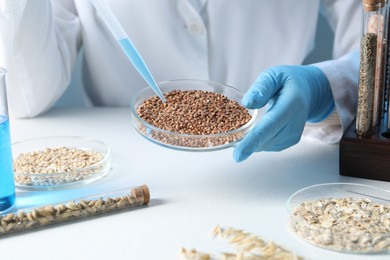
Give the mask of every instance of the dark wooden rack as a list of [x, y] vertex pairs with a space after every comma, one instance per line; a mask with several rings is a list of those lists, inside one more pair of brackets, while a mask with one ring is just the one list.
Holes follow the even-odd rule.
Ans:
[[[341, 175], [385, 181], [390, 181], [390, 132], [384, 127], [377, 127], [372, 135], [360, 137], [355, 134], [356, 126], [355, 119], [344, 134], [340, 142], [339, 167], [340, 175]], [[387, 122], [383, 122], [379, 125], [386, 125]]]

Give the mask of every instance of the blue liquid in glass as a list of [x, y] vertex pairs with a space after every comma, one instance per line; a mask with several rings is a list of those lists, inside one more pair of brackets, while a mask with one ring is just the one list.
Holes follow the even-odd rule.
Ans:
[[11, 149], [10, 134], [9, 121], [7, 116], [0, 115], [0, 212], [5, 210], [9, 208], [14, 204], [15, 200], [15, 193], [13, 171], [13, 166]]

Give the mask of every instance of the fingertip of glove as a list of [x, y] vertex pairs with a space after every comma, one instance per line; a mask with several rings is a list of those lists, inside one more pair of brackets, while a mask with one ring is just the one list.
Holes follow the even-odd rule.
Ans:
[[250, 92], [249, 92], [242, 98], [241, 103], [242, 105], [247, 108], [253, 108], [254, 106], [254, 95]]
[[233, 155], [234, 160], [238, 163], [243, 161], [247, 159], [248, 158], [250, 154], [243, 153], [241, 150], [235, 149]]

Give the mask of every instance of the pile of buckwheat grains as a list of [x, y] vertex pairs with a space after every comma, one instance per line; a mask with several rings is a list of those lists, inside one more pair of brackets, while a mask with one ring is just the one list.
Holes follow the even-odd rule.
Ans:
[[136, 113], [142, 120], [155, 127], [155, 129], [149, 127], [141, 123], [135, 127], [142, 134], [160, 143], [167, 144], [170, 146], [194, 149], [218, 149], [230, 145], [243, 138], [249, 128], [241, 128], [251, 120], [252, 116], [246, 109], [235, 101], [230, 99], [224, 95], [210, 91], [198, 90], [173, 90], [164, 94], [166, 101], [165, 104], [156, 96], [150, 98], [143, 101], [137, 108]]
[[228, 132], [239, 128], [251, 120], [251, 116], [243, 106], [221, 94], [208, 91], [196, 90], [174, 90], [164, 94], [166, 100], [165, 104], [156, 96], [145, 100], [137, 109], [137, 113], [143, 120], [156, 127], [165, 130], [181, 134], [200, 135], [208, 135]]
[[291, 219], [291, 225], [294, 232], [303, 239], [316, 245], [334, 250], [355, 252], [372, 253], [390, 250], [390, 205], [386, 205], [372, 201], [368, 199], [342, 198], [328, 198], [318, 200], [303, 202], [293, 212], [293, 216]]
[[[13, 162], [15, 175], [15, 181], [20, 184], [29, 185], [33, 184], [33, 180], [30, 175], [22, 175], [26, 173], [37, 175], [42, 174], [42, 176], [53, 173], [53, 177], [57, 173], [70, 173], [63, 176], [59, 176], [56, 178], [49, 178], [50, 182], [49, 184], [61, 183], [74, 181], [89, 177], [89, 176], [102, 168], [101, 166], [94, 169], [87, 168], [100, 162], [104, 157], [104, 155], [96, 151], [67, 147], [58, 147], [56, 148], [48, 148], [20, 154], [14, 158]], [[42, 179], [38, 175], [36, 184]], [[81, 169], [89, 169], [85, 170]]]
[[223, 228], [217, 225], [211, 233], [212, 238], [218, 236], [218, 237], [228, 241], [228, 243], [234, 245], [236, 249], [234, 253], [226, 252], [222, 252], [216, 255], [199, 251], [195, 249], [187, 249], [183, 247], [180, 250], [180, 257], [185, 260], [209, 260], [213, 259], [236, 260], [253, 260], [257, 259], [266, 260], [303, 260], [303, 258], [277, 244], [272, 241], [266, 241], [257, 236], [239, 229], [230, 227], [228, 228]]

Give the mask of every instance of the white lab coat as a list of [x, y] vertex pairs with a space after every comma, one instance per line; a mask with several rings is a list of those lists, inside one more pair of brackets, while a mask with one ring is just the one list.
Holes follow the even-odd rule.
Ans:
[[[301, 64], [314, 47], [315, 30], [319, 12], [323, 11], [335, 33], [333, 54], [335, 60], [317, 64], [328, 76], [336, 103], [336, 112], [327, 120], [311, 128], [309, 135], [328, 141], [334, 141], [340, 138], [341, 133], [354, 117], [357, 99], [358, 53], [350, 54], [357, 50], [360, 34], [361, 4], [359, 0], [207, 0], [107, 0], [146, 62], [157, 81], [186, 78], [210, 80], [228, 84], [245, 92], [263, 70], [271, 66], [283, 64]], [[85, 89], [91, 104], [98, 106], [128, 106], [132, 95], [146, 84], [129, 62], [88, 0], [0, 0], [0, 65], [8, 69], [8, 89], [10, 114], [17, 117], [33, 117], [49, 109], [61, 95], [69, 84], [78, 51], [82, 45], [84, 50], [83, 75]]]

